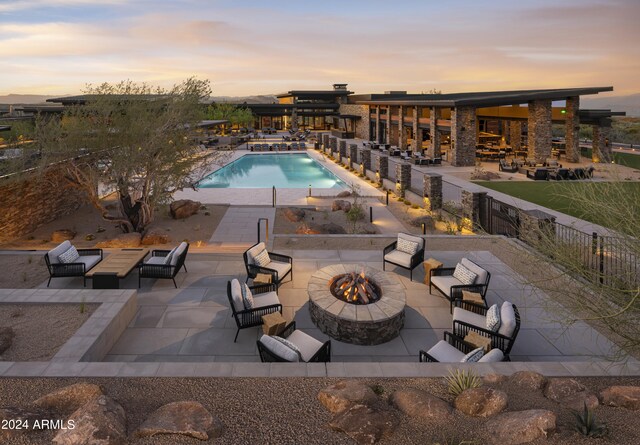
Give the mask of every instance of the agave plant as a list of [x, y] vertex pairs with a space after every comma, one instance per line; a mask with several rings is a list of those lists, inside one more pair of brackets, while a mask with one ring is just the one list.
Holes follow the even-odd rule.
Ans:
[[576, 418], [576, 422], [575, 429], [581, 434], [588, 437], [598, 438], [606, 436], [608, 432], [607, 426], [603, 423], [597, 422], [595, 415], [592, 410], [588, 408], [585, 401], [583, 411], [581, 412], [576, 411], [574, 414]]
[[448, 385], [449, 393], [455, 396], [459, 395], [462, 392], [467, 389], [480, 387], [482, 383], [480, 379], [476, 374], [469, 370], [454, 369], [456, 370], [450, 370], [449, 375], [445, 379]]

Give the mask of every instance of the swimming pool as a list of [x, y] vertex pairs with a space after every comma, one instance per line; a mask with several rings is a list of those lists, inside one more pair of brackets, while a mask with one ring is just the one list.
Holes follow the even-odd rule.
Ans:
[[270, 188], [274, 186], [278, 188], [322, 188], [327, 189], [336, 188], [340, 189], [345, 187], [345, 183], [305, 153], [298, 153], [294, 154], [247, 154], [214, 172], [207, 176], [198, 183], [198, 188]]

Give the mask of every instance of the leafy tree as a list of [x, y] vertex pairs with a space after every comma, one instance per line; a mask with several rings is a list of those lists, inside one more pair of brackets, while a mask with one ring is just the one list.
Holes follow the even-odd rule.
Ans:
[[[169, 202], [173, 193], [193, 184], [196, 179], [194, 172], [207, 166], [215, 155], [203, 156], [195, 143], [196, 124], [204, 117], [200, 101], [210, 96], [209, 82], [191, 78], [167, 90], [127, 81], [116, 84], [104, 84], [97, 87], [87, 86], [85, 104], [66, 107], [61, 117], [51, 119], [37, 117], [35, 133], [42, 154], [41, 167], [46, 169], [55, 164], [69, 186], [82, 190], [105, 219], [117, 223], [124, 232], [142, 231], [154, 220], [154, 213], [158, 205]], [[100, 197], [105, 190], [117, 192], [118, 209], [107, 209]]]
[[209, 106], [206, 114], [208, 119], [217, 120], [228, 120], [232, 126], [237, 125], [243, 127], [249, 127], [254, 121], [254, 116], [250, 109], [225, 102], [215, 103]]

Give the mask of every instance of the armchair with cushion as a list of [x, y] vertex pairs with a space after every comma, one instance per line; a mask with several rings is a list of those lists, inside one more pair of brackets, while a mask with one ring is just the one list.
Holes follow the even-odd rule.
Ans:
[[514, 162], [508, 162], [504, 159], [500, 159], [499, 164], [499, 171], [506, 172], [515, 173], [513, 172], [518, 172], [518, 165]]
[[187, 272], [185, 261], [189, 247], [189, 243], [183, 242], [172, 250], [153, 250], [149, 259], [145, 262], [138, 265], [139, 277], [138, 288], [141, 284], [141, 278], [148, 278], [171, 279], [177, 289], [175, 277], [182, 267]]
[[[262, 362], [331, 362], [331, 341], [322, 342], [297, 329], [294, 321], [285, 327], [282, 333], [278, 336], [263, 335], [257, 342], [257, 346]], [[281, 339], [288, 340], [282, 343]]]
[[484, 354], [477, 360], [469, 360], [471, 353], [478, 348], [464, 341], [463, 338], [445, 330], [444, 336], [444, 340], [441, 340], [428, 351], [419, 350], [419, 362], [442, 362], [446, 363], [475, 362], [483, 363], [492, 362], [500, 362], [505, 360], [505, 356], [501, 350], [495, 348]]
[[47, 285], [48, 288], [53, 277], [83, 277], [83, 285], [86, 286], [86, 279], [85, 274], [103, 259], [103, 249], [76, 249], [67, 239], [65, 241], [48, 252], [44, 256], [46, 265], [50, 276]]
[[256, 244], [243, 253], [244, 261], [247, 273], [247, 282], [249, 278], [254, 279], [258, 273], [267, 274], [272, 276], [272, 282], [279, 285], [288, 274], [292, 280], [293, 275], [292, 268], [292, 257], [267, 251], [265, 243], [261, 242]]
[[486, 293], [491, 275], [490, 273], [472, 261], [466, 258], [462, 259], [455, 268], [447, 268], [431, 269], [429, 280], [429, 290], [431, 293], [433, 287], [440, 291], [450, 302], [450, 310], [453, 311], [453, 303], [455, 300], [462, 299], [462, 292], [466, 291], [478, 293], [482, 296], [482, 299], [486, 301]]
[[453, 314], [453, 331], [455, 335], [464, 338], [471, 330], [483, 336], [490, 338], [492, 347], [502, 350], [504, 354], [508, 357], [519, 331], [521, 322], [520, 315], [516, 305], [509, 302], [505, 302], [501, 305], [494, 305], [489, 308], [484, 308], [476, 307], [477, 311], [475, 312], [459, 307], [455, 308]]
[[[243, 329], [263, 325], [263, 320], [261, 316], [276, 312], [282, 313], [282, 307], [277, 294], [277, 286], [275, 283], [252, 286], [248, 286], [240, 283], [237, 279], [227, 282], [227, 293], [230, 305], [237, 327], [237, 331], [234, 340], [236, 342], [240, 329]], [[242, 286], [247, 286], [250, 293], [251, 307], [249, 308], [245, 303], [245, 297], [243, 297]]]
[[383, 253], [383, 271], [387, 262], [403, 268], [410, 270], [410, 278], [412, 281], [412, 272], [414, 268], [423, 262], [424, 256], [425, 240], [420, 237], [411, 235], [404, 233], [398, 233], [398, 239], [391, 244], [385, 247]]

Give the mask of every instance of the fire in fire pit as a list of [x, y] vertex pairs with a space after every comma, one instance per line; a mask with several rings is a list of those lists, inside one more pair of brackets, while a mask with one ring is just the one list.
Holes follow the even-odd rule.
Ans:
[[349, 273], [336, 276], [329, 282], [329, 287], [332, 294], [337, 298], [352, 304], [370, 304], [378, 301], [381, 297], [381, 289], [376, 283], [365, 276], [364, 272], [358, 273], [354, 271]]

